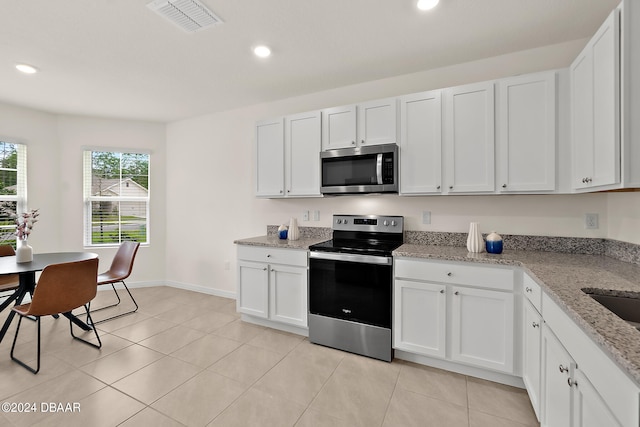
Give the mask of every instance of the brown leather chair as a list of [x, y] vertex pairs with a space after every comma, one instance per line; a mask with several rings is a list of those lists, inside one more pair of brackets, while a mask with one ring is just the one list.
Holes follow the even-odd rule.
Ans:
[[[40, 325], [42, 316], [53, 315], [60, 313], [70, 314], [72, 310], [84, 306], [88, 319], [90, 320], [89, 302], [97, 295], [97, 280], [98, 258], [81, 261], [49, 265], [42, 272], [30, 303], [13, 307], [13, 311], [19, 315], [19, 320], [11, 350], [11, 359], [15, 361], [35, 374], [40, 370]], [[36, 317], [37, 324], [37, 367], [33, 368], [14, 356], [14, 351], [22, 320], [28, 316]], [[89, 321], [89, 326], [96, 336], [98, 344], [92, 343], [74, 335], [72, 318], [70, 318], [70, 332], [73, 338], [100, 349], [102, 344], [95, 327]]]
[[98, 285], [111, 285], [117, 297], [117, 302], [110, 305], [92, 310], [93, 314], [98, 311], [116, 306], [120, 304], [121, 300], [115, 286], [116, 283], [122, 283], [125, 289], [129, 295], [135, 307], [135, 309], [103, 319], [95, 323], [97, 324], [136, 312], [138, 308], [138, 305], [128, 288], [124, 280], [129, 277], [132, 271], [133, 265], [140, 243], [131, 241], [126, 241], [121, 243], [119, 248], [113, 259], [109, 270], [97, 276]]
[[[0, 275], [0, 293], [3, 292], [15, 290], [19, 287], [19, 274], [8, 274], [6, 275]], [[8, 245], [0, 245], [0, 257], [9, 256], [14, 256], [15, 252], [12, 246]]]

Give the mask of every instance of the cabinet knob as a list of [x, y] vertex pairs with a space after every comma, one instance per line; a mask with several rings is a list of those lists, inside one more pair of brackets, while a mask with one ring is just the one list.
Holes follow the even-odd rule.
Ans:
[[354, 141], [352, 141], [352, 145], [356, 145], [356, 142]]
[[502, 187], [503, 188], [507, 188], [507, 184], [503, 184]]
[[590, 178], [586, 178], [587, 183], [593, 182], [592, 181], [592, 179]]
[[459, 295], [459, 292], [457, 291], [453, 294], [458, 295]]
[[263, 271], [267, 271], [267, 267], [265, 267], [264, 266]]
[[290, 193], [291, 191], [292, 190], [287, 190], [287, 193]]
[[582, 181], [582, 183], [586, 183], [586, 178], [584, 178], [580, 181]]
[[282, 194], [283, 194], [283, 190], [280, 190], [279, 193]]
[[439, 184], [437, 187], [437, 190], [440, 190], [441, 188], [441, 187]]
[[443, 290], [442, 288], [440, 291], [441, 294], [444, 294], [445, 292], [444, 288]]
[[269, 254], [267, 254], [266, 257], [269, 258], [272, 256]]
[[571, 387], [576, 386], [577, 388], [578, 384], [577, 381], [573, 380], [569, 377], [567, 380], [567, 382], [570, 388]]
[[528, 287], [526, 287], [525, 290], [526, 292], [530, 293], [532, 292], [532, 288]]
[[453, 186], [449, 186], [449, 189], [453, 189]]
[[447, 272], [447, 276], [451, 277], [452, 276], [452, 272]]
[[364, 139], [362, 141], [361, 139], [361, 144], [365, 144], [366, 143]]
[[568, 372], [569, 370], [569, 368], [568, 367], [564, 367], [564, 366], [560, 364], [559, 367], [560, 374], [561, 373]]
[[540, 326], [540, 324], [535, 322], [532, 322], [533, 329], [534, 328], [536, 328]]

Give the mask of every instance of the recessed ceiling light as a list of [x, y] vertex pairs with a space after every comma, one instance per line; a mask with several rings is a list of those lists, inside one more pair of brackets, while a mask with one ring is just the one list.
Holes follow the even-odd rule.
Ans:
[[16, 69], [17, 69], [23, 73], [28, 74], [34, 74], [38, 72], [38, 69], [30, 65], [24, 64], [17, 64], [15, 65]]
[[439, 0], [418, 0], [417, 5], [417, 7], [421, 10], [428, 10], [432, 9], [439, 4]]
[[262, 45], [254, 47], [254, 54], [259, 57], [261, 58], [265, 58], [270, 56], [271, 55], [271, 51], [269, 47]]

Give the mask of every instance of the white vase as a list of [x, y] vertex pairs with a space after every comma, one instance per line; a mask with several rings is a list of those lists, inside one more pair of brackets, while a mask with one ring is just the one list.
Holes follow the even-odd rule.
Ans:
[[27, 240], [20, 239], [16, 242], [18, 246], [16, 250], [16, 263], [25, 263], [33, 261], [33, 251], [32, 247], [28, 245]]
[[299, 231], [297, 222], [297, 218], [292, 218], [290, 219], [290, 223], [287, 236], [288, 240], [292, 240], [292, 241], [300, 239], [299, 238]]
[[479, 253], [485, 251], [485, 244], [479, 229], [479, 223], [475, 222], [470, 223], [469, 233], [467, 239], [467, 248], [469, 252], [474, 253]]

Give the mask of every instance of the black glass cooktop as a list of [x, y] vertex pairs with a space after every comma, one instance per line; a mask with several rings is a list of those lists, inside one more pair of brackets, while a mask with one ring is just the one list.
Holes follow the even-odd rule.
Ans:
[[334, 239], [336, 238], [310, 246], [309, 249], [313, 251], [362, 254], [384, 256], [390, 256], [393, 250], [402, 245], [402, 241], [363, 240], [351, 239]]

